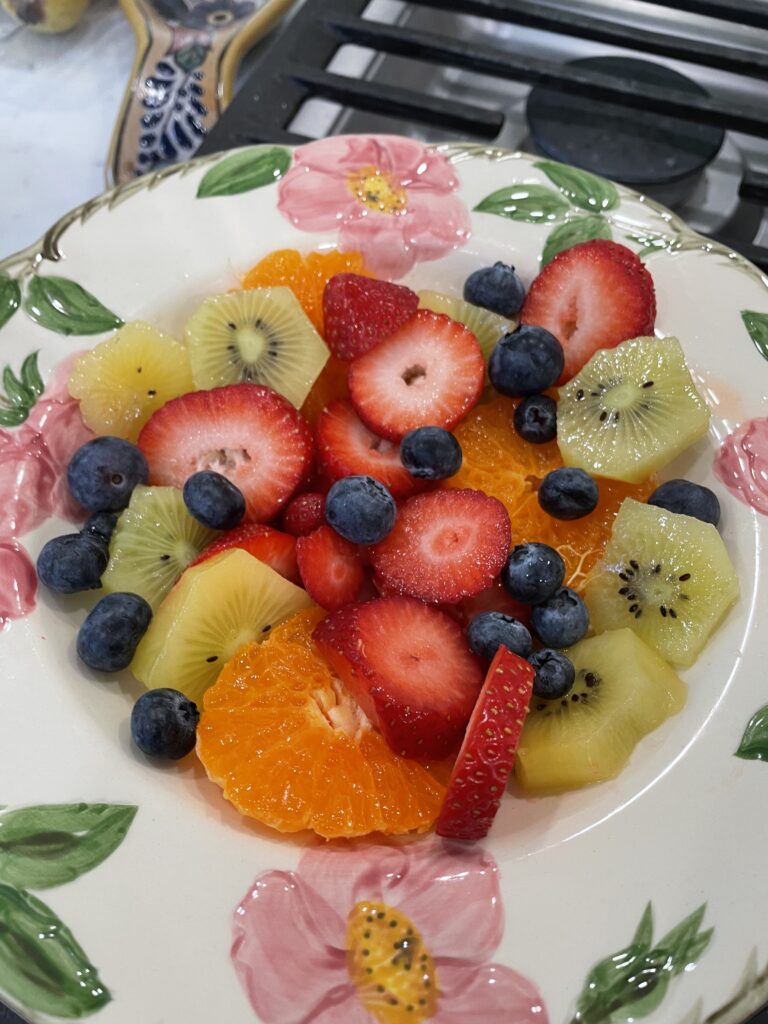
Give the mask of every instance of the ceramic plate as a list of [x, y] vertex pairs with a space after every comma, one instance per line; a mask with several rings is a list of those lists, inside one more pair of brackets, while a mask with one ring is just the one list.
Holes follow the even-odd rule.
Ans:
[[[611, 1024], [646, 1017], [669, 1024], [740, 1022], [768, 996], [765, 865], [768, 735], [766, 688], [768, 589], [764, 567], [768, 499], [768, 280], [743, 259], [694, 233], [669, 212], [639, 195], [579, 171], [519, 154], [467, 145], [430, 148], [404, 139], [351, 137], [320, 141], [296, 151], [268, 146], [212, 157], [137, 180], [71, 212], [35, 246], [4, 263], [0, 299], [4, 399], [0, 414], [0, 614], [3, 618], [0, 739], [0, 994], [32, 1021], [93, 1015], [105, 1024], [365, 1024], [431, 1020], [436, 1024]], [[75, 631], [91, 600], [36, 592], [31, 565], [45, 540], [70, 528], [61, 470], [84, 434], [63, 387], [70, 355], [96, 342], [123, 320], [142, 318], [177, 336], [200, 297], [233, 287], [253, 261], [277, 247], [360, 249], [374, 270], [417, 286], [457, 293], [469, 271], [498, 259], [515, 264], [527, 284], [558, 249], [593, 236], [612, 237], [639, 252], [656, 281], [659, 333], [678, 335], [713, 418], [709, 436], [667, 470], [711, 485], [724, 507], [722, 534], [741, 579], [741, 597], [695, 665], [684, 673], [690, 694], [684, 710], [642, 741], [619, 778], [572, 794], [536, 799], [506, 797], [490, 837], [476, 846], [450, 846], [428, 836], [411, 843], [322, 844], [305, 835], [286, 838], [239, 818], [192, 757], [160, 769], [131, 749], [128, 714], [140, 687], [129, 677], [101, 679], [81, 669], [74, 652]], [[411, 1003], [392, 1004], [347, 963], [347, 921], [368, 900], [377, 944], [385, 925], [405, 937], [390, 969], [420, 968]], [[730, 448], [736, 467], [730, 490], [713, 472], [718, 447], [735, 431]], [[350, 940], [357, 954], [364, 932]]]

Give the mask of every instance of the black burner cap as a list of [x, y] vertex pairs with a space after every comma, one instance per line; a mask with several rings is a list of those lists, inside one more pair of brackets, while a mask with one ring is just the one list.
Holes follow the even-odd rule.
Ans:
[[[631, 186], [661, 185], [675, 182], [701, 171], [714, 159], [722, 144], [725, 133], [720, 129], [592, 98], [552, 90], [545, 87], [535, 87], [529, 94], [526, 111], [531, 136], [541, 151], [554, 159], [580, 167]], [[710, 95], [699, 84], [665, 66], [638, 59], [610, 56], [582, 58], [568, 62], [568, 66], [586, 68], [607, 74], [705, 97]]]

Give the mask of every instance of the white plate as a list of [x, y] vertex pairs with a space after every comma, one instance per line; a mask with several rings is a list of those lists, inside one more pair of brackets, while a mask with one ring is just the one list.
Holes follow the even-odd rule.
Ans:
[[[25, 302], [1, 329], [3, 360], [16, 372], [34, 350], [46, 382], [66, 357], [103, 337], [112, 319], [147, 319], [175, 335], [201, 296], [232, 287], [244, 271], [270, 249], [362, 247], [374, 269], [395, 271], [407, 284], [457, 293], [468, 271], [497, 259], [512, 263], [530, 284], [544, 248], [567, 222], [571, 242], [598, 232], [643, 251], [658, 292], [657, 331], [677, 335], [712, 411], [711, 435], [669, 469], [713, 486], [724, 508], [722, 535], [741, 578], [742, 596], [686, 678], [688, 706], [641, 743], [617, 780], [564, 796], [525, 800], [508, 797], [482, 850], [442, 846], [431, 836], [407, 848], [366, 844], [324, 856], [311, 837], [285, 838], [239, 818], [192, 757], [176, 767], [157, 768], [131, 748], [127, 719], [139, 687], [128, 677], [104, 681], [80, 668], [73, 650], [76, 629], [92, 599], [38, 593], [35, 612], [10, 623], [2, 636], [1, 799], [10, 809], [76, 803], [136, 806], [139, 811], [71, 809], [0, 817], [0, 996], [34, 1021], [95, 1011], [103, 1024], [248, 1024], [337, 1024], [426, 1019], [430, 1003], [379, 1018], [366, 1010], [345, 966], [345, 922], [355, 900], [382, 898], [412, 921], [436, 961], [437, 1024], [570, 1022], [592, 966], [628, 945], [650, 900], [654, 933], [639, 936], [644, 952], [705, 902], [704, 917], [653, 954], [655, 972], [624, 971], [614, 1011], [595, 1009], [581, 1018], [587, 1024], [629, 1020], [653, 1009], [653, 1020], [679, 1024], [740, 1021], [768, 995], [765, 868], [767, 769], [759, 760], [734, 757], [749, 719], [766, 701], [768, 590], [764, 571], [766, 519], [728, 492], [711, 469], [718, 445], [738, 424], [768, 412], [768, 281], [748, 262], [691, 232], [668, 211], [622, 187], [521, 155], [470, 145], [427, 150], [405, 140], [349, 138], [323, 141], [294, 154], [276, 147], [219, 155], [138, 180], [71, 213], [35, 246], [1, 265], [18, 284]], [[22, 558], [13, 512], [35, 519], [25, 500], [38, 493], [43, 516], [68, 447], [63, 405], [45, 405], [45, 394], [26, 422], [0, 434], [0, 607], [7, 612], [12, 574]], [[89, 975], [69, 997], [82, 954], [64, 938], [40, 938], [57, 919], [66, 923], [112, 998], [88, 996], [99, 984]], [[238, 943], [239, 973], [232, 967], [233, 911], [263, 872], [295, 870], [304, 855], [297, 877], [269, 875], [239, 920], [251, 931]], [[10, 938], [21, 930], [44, 958], [25, 980]], [[64, 525], [50, 517], [20, 539], [32, 558]], [[52, 294], [48, 276], [64, 277], [97, 298], [97, 307], [69, 284]], [[23, 456], [45, 411], [50, 417], [34, 457]], [[1, 279], [0, 310], [11, 311], [16, 287]], [[504, 188], [496, 213], [475, 210], [484, 199]], [[65, 987], [48, 973], [55, 959], [70, 980]], [[73, 326], [86, 337], [60, 334], [64, 321]], [[632, 984], [646, 1002], [631, 1002]]]

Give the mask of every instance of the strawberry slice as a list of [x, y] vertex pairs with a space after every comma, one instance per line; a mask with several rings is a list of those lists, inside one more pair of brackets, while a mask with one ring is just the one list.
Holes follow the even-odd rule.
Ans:
[[514, 761], [518, 743], [531, 697], [534, 671], [530, 663], [501, 646], [493, 659], [471, 718], [447, 788], [443, 807], [437, 822], [436, 832], [443, 837], [460, 840], [477, 840], [487, 835], [499, 807]]
[[402, 504], [394, 527], [388, 536], [372, 548], [371, 561], [385, 592], [405, 594], [430, 602], [451, 604], [475, 595], [489, 587], [504, 565], [511, 544], [511, 531], [508, 513], [502, 503], [480, 491], [465, 489], [447, 489], [414, 496]]
[[543, 327], [559, 338], [565, 354], [565, 368], [558, 383], [562, 384], [574, 376], [598, 349], [614, 347], [624, 340], [653, 333], [656, 310], [656, 298], [652, 277], [634, 252], [623, 245], [602, 239], [595, 239], [574, 246], [559, 253], [537, 276], [530, 287], [520, 314], [521, 322]]
[[317, 418], [316, 435], [320, 468], [332, 482], [350, 475], [369, 475], [383, 483], [396, 498], [408, 496], [422, 489], [424, 485], [409, 474], [400, 460], [399, 443], [384, 439], [371, 432], [359, 418], [351, 404], [345, 401], [335, 401]]
[[246, 499], [248, 520], [262, 522], [273, 518], [309, 472], [313, 455], [313, 442], [310, 428], [302, 416], [289, 401], [268, 387], [246, 383], [184, 394], [162, 406], [143, 427], [137, 442], [149, 463], [151, 483], [181, 488], [188, 477], [196, 471], [210, 469], [222, 474], [239, 487]]
[[478, 661], [469, 649], [462, 629], [443, 612], [410, 598], [382, 598], [351, 606], [331, 615], [316, 627], [313, 637], [327, 661], [395, 752], [406, 757], [442, 758], [450, 754], [460, 740], [482, 685], [483, 673]]
[[282, 518], [282, 527], [287, 533], [297, 537], [308, 535], [321, 526], [325, 524], [325, 497], [321, 492], [309, 491], [297, 495], [288, 502], [283, 511]]
[[421, 309], [397, 331], [370, 351], [350, 364], [348, 383], [352, 403], [365, 424], [377, 435], [398, 441], [410, 430], [418, 426], [433, 425], [449, 429], [459, 422], [478, 401], [483, 388], [485, 363], [475, 336], [463, 325], [444, 315]]
[[226, 550], [233, 548], [241, 548], [268, 565], [285, 578], [300, 586], [300, 580], [296, 552], [296, 542], [295, 538], [263, 524], [255, 523], [246, 523], [221, 535], [204, 549], [198, 557], [192, 562], [190, 567], [198, 564]]
[[333, 354], [349, 361], [365, 353], [394, 332], [416, 313], [419, 302], [418, 295], [407, 287], [351, 273], [341, 273], [330, 278], [323, 292], [324, 333], [325, 341]]
[[330, 611], [335, 611], [351, 603], [357, 598], [364, 581], [364, 568], [358, 549], [329, 526], [324, 524], [307, 536], [299, 537], [296, 542], [296, 553], [301, 581], [311, 598], [322, 607]]

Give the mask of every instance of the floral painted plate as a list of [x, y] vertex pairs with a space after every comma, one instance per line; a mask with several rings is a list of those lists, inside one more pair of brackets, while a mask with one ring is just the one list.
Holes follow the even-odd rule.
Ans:
[[[211, 157], [132, 182], [71, 212], [36, 245], [2, 264], [0, 307], [3, 399], [0, 403], [0, 603], [3, 669], [0, 759], [0, 998], [33, 1021], [96, 1015], [103, 1024], [398, 1024], [429, 1021], [439, 1024], [612, 1024], [648, 1017], [666, 1024], [736, 1024], [768, 997], [765, 863], [768, 738], [766, 549], [768, 498], [768, 280], [743, 259], [692, 232], [672, 214], [637, 194], [570, 167], [471, 144], [430, 147], [395, 137], [345, 137], [316, 142], [294, 151], [272, 145]], [[255, 260], [276, 247], [361, 249], [371, 269], [421, 287], [457, 292], [469, 271], [500, 258], [515, 265], [527, 284], [558, 249], [594, 236], [615, 238], [641, 253], [657, 284], [659, 332], [678, 335], [713, 416], [710, 436], [669, 470], [712, 485], [724, 505], [723, 536], [741, 578], [741, 598], [694, 667], [684, 673], [691, 693], [685, 710], [642, 741], [618, 779], [576, 793], [537, 799], [507, 796], [489, 839], [475, 846], [445, 844], [431, 835], [409, 842], [331, 844], [277, 835], [237, 816], [194, 759], [160, 769], [131, 749], [128, 720], [139, 686], [129, 677], [105, 680], [83, 670], [74, 653], [75, 631], [92, 599], [36, 593], [32, 563], [43, 543], [75, 516], [61, 479], [66, 460], [87, 435], [64, 388], [68, 359], [128, 319], [143, 318], [176, 335], [201, 296], [232, 287]], [[387, 984], [408, 972], [407, 999], [392, 997]]]

